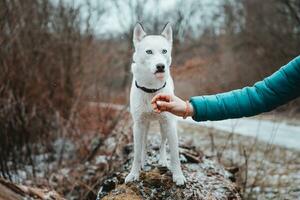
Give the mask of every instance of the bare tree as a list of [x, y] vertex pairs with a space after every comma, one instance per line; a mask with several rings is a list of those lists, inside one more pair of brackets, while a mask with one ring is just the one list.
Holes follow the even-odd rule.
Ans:
[[[82, 24], [81, 7], [69, 6], [60, 1], [57, 5], [50, 1], [31, 0], [27, 1], [17, 0], [12, 1], [6, 0], [0, 0], [0, 26], [1, 30], [0, 67], [0, 136], [1, 146], [0, 153], [1, 157], [0, 170], [5, 178], [9, 176], [12, 167], [15, 171], [19, 165], [28, 164], [32, 165], [32, 173], [35, 173], [33, 155], [51, 149], [51, 141], [61, 133], [61, 127], [73, 116], [74, 108], [79, 97], [79, 93], [82, 83], [82, 74], [83, 70], [82, 55], [83, 48], [87, 45], [88, 41], [86, 33], [91, 31], [84, 31]], [[64, 119], [62, 124], [57, 122], [58, 117]], [[41, 143], [43, 148], [38, 148]], [[14, 165], [9, 165], [10, 160]]]

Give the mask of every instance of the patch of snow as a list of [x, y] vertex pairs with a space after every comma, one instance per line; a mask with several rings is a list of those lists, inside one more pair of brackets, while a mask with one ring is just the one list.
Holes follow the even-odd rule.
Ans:
[[112, 152], [115, 148], [117, 144], [116, 141], [117, 140], [113, 137], [110, 137], [104, 141], [106, 142], [104, 143], [107, 148], [108, 153], [109, 152]]
[[107, 162], [107, 157], [104, 155], [99, 155], [101, 156], [97, 156], [96, 159], [96, 165], [101, 164], [106, 164]]
[[246, 136], [256, 137], [260, 140], [265, 142], [282, 146], [287, 148], [291, 148], [295, 149], [300, 150], [300, 126], [290, 125], [285, 122], [275, 122], [271, 121], [248, 118], [232, 119], [219, 121], [197, 122], [189, 118], [184, 120], [180, 118], [178, 118], [179, 121], [185, 123], [189, 123], [212, 128], [227, 132], [238, 134]]

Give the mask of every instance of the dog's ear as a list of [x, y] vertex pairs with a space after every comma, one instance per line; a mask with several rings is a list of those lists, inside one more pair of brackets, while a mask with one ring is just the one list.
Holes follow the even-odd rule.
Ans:
[[137, 23], [134, 28], [133, 35], [133, 42], [136, 47], [136, 44], [142, 40], [146, 35], [146, 33], [143, 28], [141, 24], [139, 23]]
[[161, 35], [165, 37], [170, 43], [172, 43], [172, 39], [173, 41], [172, 36], [172, 30], [171, 23], [168, 22], [164, 27], [162, 32]]

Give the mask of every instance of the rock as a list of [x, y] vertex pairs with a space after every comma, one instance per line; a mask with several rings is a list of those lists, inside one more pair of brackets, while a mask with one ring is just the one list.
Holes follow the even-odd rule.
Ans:
[[[172, 179], [172, 175], [169, 169], [158, 165], [158, 157], [159, 153], [157, 148], [159, 140], [155, 136], [151, 136], [151, 141], [152, 141], [148, 148], [148, 156], [146, 170], [142, 171], [140, 175], [140, 180], [129, 184], [124, 184], [124, 179], [129, 172], [132, 161], [132, 144], [127, 145], [124, 152], [128, 153], [129, 159], [124, 164], [122, 168], [116, 173], [107, 178], [102, 185], [99, 191], [97, 199], [116, 199], [114, 200], [120, 199], [124, 200], [129, 199], [147, 199], [154, 200], [158, 199], [175, 200], [190, 199], [188, 200], [215, 199], [241, 199], [238, 186], [233, 182], [232, 182], [234, 174], [231, 173], [211, 158], [206, 158], [201, 151], [197, 151], [195, 148], [182, 145], [180, 151], [181, 157], [185, 157], [185, 161], [182, 165], [182, 169], [187, 181], [185, 185], [180, 187], [176, 186]], [[235, 172], [237, 168], [232, 171]]]
[[106, 180], [105, 180], [103, 185], [102, 188], [103, 191], [112, 191], [110, 190], [115, 189], [116, 186], [118, 182], [119, 181], [115, 178], [110, 179]]

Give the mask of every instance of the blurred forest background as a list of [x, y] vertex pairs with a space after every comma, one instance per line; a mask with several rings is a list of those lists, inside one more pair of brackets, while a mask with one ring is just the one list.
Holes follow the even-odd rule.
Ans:
[[[83, 166], [97, 157], [98, 167], [102, 160], [97, 156], [107, 136], [111, 134], [119, 119], [124, 117], [123, 110], [117, 112], [109, 107], [90, 107], [90, 102], [106, 102], [127, 105], [131, 80], [130, 66], [132, 61], [132, 30], [136, 22], [142, 22], [148, 33], [159, 33], [166, 22], [172, 22], [174, 34], [174, 44], [172, 70], [177, 94], [185, 99], [195, 95], [212, 94], [218, 92], [222, 92], [252, 84], [270, 74], [299, 54], [300, 50], [300, 0], [220, 0], [216, 1], [202, 0], [171, 0], [167, 1], [151, 0], [72, 1], [68, 0], [0, 0], [0, 155], [0, 173], [2, 177], [18, 182], [41, 185], [49, 185], [65, 195], [75, 195], [80, 199], [93, 198], [101, 181], [102, 174], [112, 170], [116, 166], [108, 163], [98, 172], [85, 179], [78, 171], [87, 171], [85, 167], [72, 171], [74, 180], [61, 180], [51, 175], [69, 165]], [[299, 114], [300, 106], [299, 101], [294, 101], [278, 110], [286, 113], [290, 116]], [[69, 184], [76, 181], [76, 186]], [[62, 188], [62, 184], [69, 185]], [[113, 151], [107, 154], [114, 155]]]

